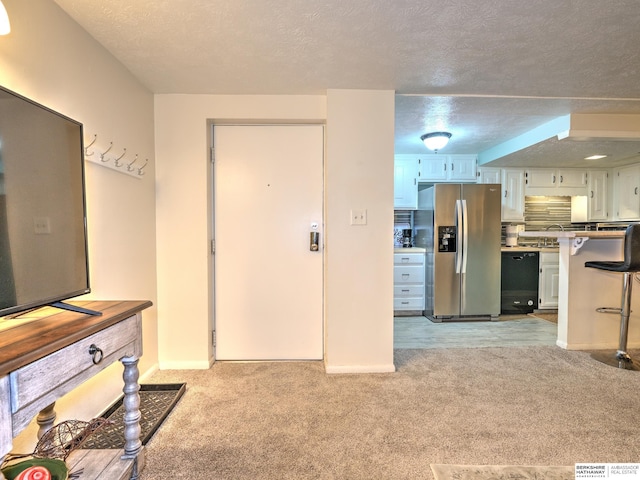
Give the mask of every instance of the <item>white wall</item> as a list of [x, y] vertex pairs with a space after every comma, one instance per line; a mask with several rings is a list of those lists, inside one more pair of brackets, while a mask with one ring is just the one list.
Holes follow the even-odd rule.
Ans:
[[[328, 372], [393, 372], [393, 219], [394, 131], [394, 91], [329, 90], [327, 97], [327, 155], [325, 167], [326, 248], [325, 253], [325, 364]], [[354, 209], [367, 209], [367, 226], [350, 225], [350, 212]]]
[[220, 123], [257, 123], [308, 122], [323, 123], [326, 116], [324, 96], [252, 96], [198, 95], [157, 95], [155, 106], [157, 169], [157, 223], [160, 367], [165, 368], [208, 368], [212, 358], [211, 338], [212, 280], [210, 245], [212, 223], [210, 190], [211, 176], [209, 157], [211, 131], [210, 120]]
[[[145, 177], [139, 180], [91, 163], [86, 163], [89, 248], [92, 294], [88, 297], [108, 300], [127, 299], [148, 299], [156, 303], [154, 146], [153, 137], [153, 96], [128, 71], [71, 19], [52, 0], [3, 0], [11, 20], [12, 34], [0, 38], [0, 84], [83, 123], [87, 140], [99, 135], [95, 147], [104, 148], [112, 140], [114, 151], [135, 153], [150, 160]], [[122, 367], [117, 364], [58, 403], [59, 419], [87, 419], [98, 414], [120, 395]], [[154, 307], [144, 311], [144, 355], [139, 365], [141, 372], [151, 371], [157, 364], [157, 342], [156, 311]], [[32, 425], [15, 443], [16, 449], [24, 451], [34, 438]]]
[[[328, 135], [325, 180], [325, 326], [326, 370], [345, 371], [393, 371], [393, 309], [392, 298], [393, 238], [393, 142], [394, 92], [332, 91], [328, 97], [333, 114], [327, 117], [327, 98], [323, 96], [265, 96], [157, 95], [155, 104], [157, 191], [157, 222], [160, 367], [165, 368], [207, 368], [212, 358], [210, 334], [212, 276], [209, 240], [211, 236], [210, 165], [208, 152], [211, 120], [217, 123], [294, 122], [327, 122]], [[368, 209], [370, 223], [364, 227], [349, 227], [349, 209], [358, 205]]]

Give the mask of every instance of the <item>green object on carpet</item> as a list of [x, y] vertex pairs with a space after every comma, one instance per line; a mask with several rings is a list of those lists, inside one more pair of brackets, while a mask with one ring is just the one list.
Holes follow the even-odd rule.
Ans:
[[33, 466], [41, 466], [46, 468], [50, 472], [52, 480], [67, 480], [68, 476], [68, 468], [64, 461], [55, 459], [37, 458], [31, 458], [1, 469], [3, 474], [7, 480], [12, 480], [25, 470]]
[[534, 480], [544, 479], [547, 480], [574, 480], [574, 466], [507, 466], [499, 465], [495, 466], [485, 465], [453, 465], [431, 464], [431, 468], [435, 476], [436, 480], [499, 480], [503, 479]]
[[[140, 423], [142, 444], [146, 445], [184, 393], [187, 387], [185, 383], [171, 384], [140, 385], [140, 404], [141, 418]], [[113, 422], [113, 425], [107, 426], [87, 439], [81, 448], [86, 449], [119, 449], [124, 447], [124, 414], [123, 399], [122, 397], [99, 416], [106, 418]]]

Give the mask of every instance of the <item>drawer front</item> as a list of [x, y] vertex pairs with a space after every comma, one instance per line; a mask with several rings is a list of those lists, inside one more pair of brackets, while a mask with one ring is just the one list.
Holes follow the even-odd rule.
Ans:
[[420, 297], [418, 298], [424, 297], [425, 291], [424, 286], [418, 285], [395, 285], [394, 288], [394, 298], [407, 297]]
[[[11, 409], [13, 414], [32, 403], [36, 403], [30, 410], [35, 409], [35, 413], [49, 403], [49, 396], [58, 397], [62, 394], [66, 393], [86, 379], [124, 356], [140, 355], [140, 325], [139, 316], [133, 316], [64, 348], [10, 373], [11, 393]], [[92, 356], [89, 352], [92, 343], [103, 351], [103, 359], [97, 364], [93, 363]]]
[[417, 253], [409, 254], [403, 254], [395, 253], [394, 256], [394, 265], [424, 265], [424, 261], [425, 255]]
[[425, 278], [425, 271], [423, 266], [394, 266], [394, 284], [413, 283], [424, 284]]
[[424, 310], [424, 298], [394, 298], [394, 310]]

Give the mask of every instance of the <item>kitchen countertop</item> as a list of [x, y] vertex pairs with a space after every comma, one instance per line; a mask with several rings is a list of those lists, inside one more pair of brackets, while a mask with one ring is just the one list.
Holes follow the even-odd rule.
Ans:
[[617, 231], [523, 231], [519, 232], [519, 237], [530, 238], [553, 238], [557, 239], [562, 238], [574, 238], [578, 237], [589, 238], [622, 238], [626, 235], [624, 230]]
[[415, 247], [394, 247], [394, 253], [397, 254], [401, 254], [420, 253], [426, 253], [426, 249], [425, 248]]
[[553, 246], [539, 247], [535, 245], [531, 245], [527, 246], [525, 245], [521, 245], [514, 247], [503, 246], [501, 246], [501, 251], [504, 252], [549, 252], [553, 253], [559, 251], [559, 246]]

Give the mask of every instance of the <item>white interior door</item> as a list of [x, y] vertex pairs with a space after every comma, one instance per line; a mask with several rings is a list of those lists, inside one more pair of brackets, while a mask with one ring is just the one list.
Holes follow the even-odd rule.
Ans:
[[[323, 140], [323, 127], [318, 125], [283, 126], [214, 126], [215, 161], [214, 165], [215, 297], [216, 360], [262, 360], [321, 359], [323, 355], [322, 284], [323, 264], [322, 260]], [[319, 251], [310, 251], [310, 234], [315, 224], [320, 235]]]

